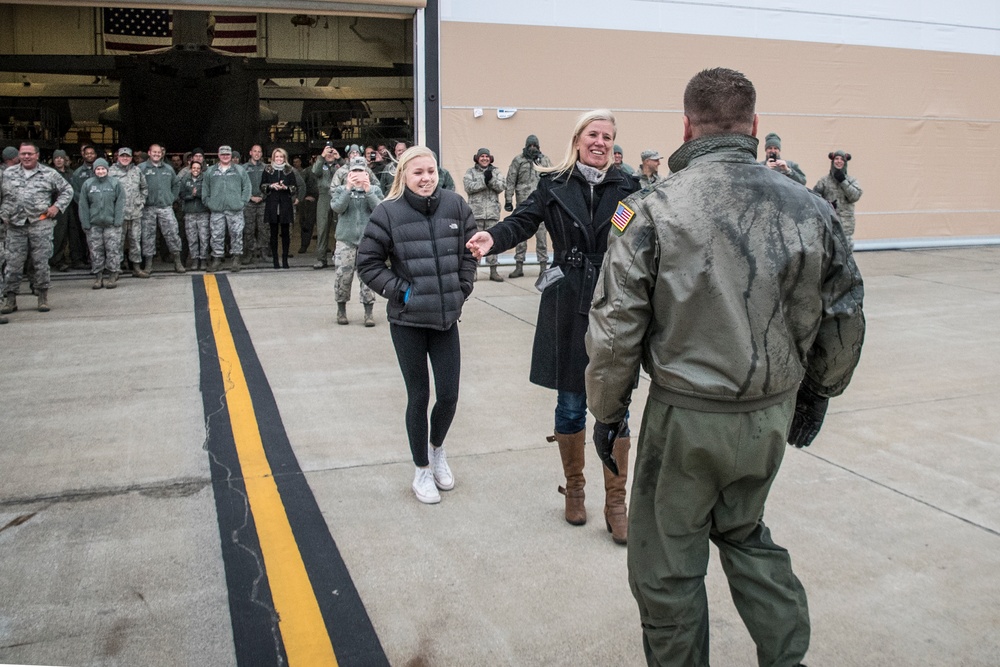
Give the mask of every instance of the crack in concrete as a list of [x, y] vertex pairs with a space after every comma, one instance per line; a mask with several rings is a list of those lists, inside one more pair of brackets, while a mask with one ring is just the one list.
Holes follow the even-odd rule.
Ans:
[[114, 487], [98, 487], [87, 489], [69, 490], [52, 494], [41, 494], [34, 496], [25, 496], [0, 499], [0, 508], [43, 503], [49, 504], [80, 502], [137, 493], [153, 497], [169, 498], [193, 495], [212, 482], [207, 478], [181, 478], [167, 481]]
[[[202, 449], [207, 452], [213, 463], [225, 470], [225, 482], [230, 492], [237, 494], [243, 499], [244, 509], [242, 524], [230, 532], [230, 538], [233, 545], [250, 555], [256, 565], [256, 575], [253, 582], [249, 600], [253, 604], [265, 610], [271, 620], [271, 634], [279, 667], [283, 667], [286, 661], [280, 647], [279, 615], [273, 606], [260, 598], [260, 585], [265, 576], [261, 553], [241, 541], [241, 534], [247, 530], [251, 513], [248, 495], [234, 483], [243, 478], [234, 476], [232, 470], [220, 460], [209, 447], [211, 435], [211, 419], [220, 415], [227, 409], [226, 395], [236, 386], [231, 377], [232, 362], [222, 358], [216, 351], [215, 358], [218, 360], [223, 382], [223, 392], [218, 398], [218, 409], [205, 417], [205, 438]], [[205, 340], [198, 340], [203, 349], [209, 349]], [[216, 333], [213, 323], [212, 345], [214, 349], [214, 337]]]

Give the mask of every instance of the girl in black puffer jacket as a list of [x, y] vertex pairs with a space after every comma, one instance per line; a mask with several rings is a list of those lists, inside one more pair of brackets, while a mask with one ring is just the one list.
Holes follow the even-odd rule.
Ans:
[[[454, 478], [446, 460], [443, 444], [457, 407], [460, 369], [460, 348], [457, 323], [465, 301], [472, 292], [477, 262], [465, 245], [477, 230], [472, 210], [461, 196], [439, 188], [436, 160], [431, 150], [417, 145], [401, 154], [394, 181], [387, 198], [374, 209], [358, 248], [357, 268], [360, 279], [388, 300], [387, 311], [392, 339], [407, 390], [406, 428], [416, 469], [412, 489], [420, 502], [439, 503], [439, 491], [454, 488]], [[436, 396], [428, 433], [427, 412], [429, 397], [428, 357], [434, 373]]]

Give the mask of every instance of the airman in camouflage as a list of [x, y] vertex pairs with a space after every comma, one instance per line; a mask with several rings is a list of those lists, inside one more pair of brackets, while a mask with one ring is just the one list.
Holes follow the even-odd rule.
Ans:
[[642, 151], [641, 156], [640, 172], [638, 176], [640, 187], [644, 189], [650, 187], [663, 179], [658, 173], [658, 170], [662, 156], [655, 150], [650, 149]]
[[337, 149], [328, 143], [313, 164], [311, 170], [317, 181], [316, 226], [317, 238], [316, 261], [313, 265], [313, 269], [322, 269], [328, 265], [329, 244], [331, 228], [336, 229], [336, 215], [331, 210], [330, 205], [332, 180], [343, 162]]
[[132, 264], [133, 275], [140, 278], [148, 278], [149, 274], [142, 271], [142, 218], [148, 193], [146, 179], [140, 167], [134, 164], [132, 148], [122, 146], [117, 152], [117, 160], [109, 169], [109, 174], [120, 182], [125, 191], [125, 200], [124, 217], [121, 229], [122, 235], [122, 246], [128, 248], [128, 259]]
[[828, 155], [831, 162], [830, 172], [819, 180], [813, 188], [814, 192], [830, 202], [836, 210], [841, 221], [845, 234], [853, 249], [854, 245], [853, 238], [855, 227], [855, 204], [862, 195], [862, 191], [856, 179], [847, 173], [847, 162], [851, 159], [851, 155], [842, 150], [838, 150]]
[[[93, 165], [95, 175], [83, 183], [80, 192], [79, 209], [81, 224], [87, 235], [91, 260], [92, 272], [95, 276], [94, 290], [102, 287], [115, 288], [121, 263], [122, 245], [121, 227], [124, 217], [126, 198], [124, 188], [118, 179], [109, 176], [108, 163], [102, 158], [98, 158]], [[107, 279], [103, 276], [107, 272]]]
[[781, 140], [780, 136], [772, 132], [765, 137], [765, 158], [761, 163], [769, 168], [785, 175], [802, 185], [806, 185], [806, 177], [803, 171], [798, 164], [792, 161], [782, 159], [781, 154]]
[[[491, 228], [499, 222], [500, 208], [498, 197], [505, 189], [504, 175], [493, 165], [494, 159], [487, 148], [480, 148], [474, 157], [475, 165], [468, 169], [463, 179], [464, 187], [479, 230], [485, 231]], [[497, 255], [487, 255], [487, 262], [490, 266], [490, 280], [497, 282], [503, 281], [497, 270]]]
[[[524, 150], [512, 160], [507, 176], [505, 194], [505, 210], [509, 212], [514, 210], [513, 199], [516, 194], [516, 204], [519, 206], [525, 202], [538, 185], [540, 174], [537, 167], [550, 167], [551, 163], [548, 157], [541, 153], [537, 135], [530, 135], [526, 138]], [[540, 264], [540, 270], [544, 271], [547, 267], [548, 260], [546, 231], [544, 223], [540, 223], [535, 236], [536, 256]], [[523, 269], [527, 248], [527, 242], [521, 242], [515, 248], [516, 269], [508, 276], [514, 278], [523, 276]]]
[[142, 219], [142, 235], [141, 248], [144, 259], [143, 272], [152, 273], [153, 256], [156, 252], [156, 230], [158, 225], [173, 259], [175, 272], [185, 273], [181, 258], [182, 243], [179, 232], [179, 225], [173, 209], [173, 204], [179, 194], [179, 181], [172, 167], [163, 161], [165, 152], [162, 146], [154, 144], [149, 147], [149, 159], [140, 166], [147, 183], [147, 198]]
[[260, 145], [256, 144], [250, 148], [248, 161], [241, 165], [247, 174], [251, 184], [251, 197], [244, 208], [243, 259], [252, 261], [256, 258], [268, 259], [270, 255], [268, 238], [269, 234], [269, 226], [265, 220], [265, 205], [261, 188], [261, 178], [266, 165], [262, 160], [262, 149]]
[[6, 230], [3, 295], [4, 299], [0, 314], [6, 314], [17, 310], [16, 300], [22, 277], [22, 270], [30, 252], [35, 268], [35, 285], [38, 292], [38, 310], [48, 312], [47, 294], [50, 284], [49, 260], [52, 254], [54, 220], [57, 214], [67, 209], [73, 198], [73, 188], [56, 170], [38, 162], [38, 148], [33, 143], [23, 142], [19, 149], [20, 164], [5, 169], [0, 186], [0, 221]]
[[189, 254], [188, 270], [200, 270], [207, 268], [210, 251], [210, 210], [201, 199], [204, 181], [203, 166], [202, 162], [192, 162], [186, 175], [181, 180], [180, 198], [185, 218], [185, 229], [188, 242]]
[[250, 200], [251, 188], [250, 180], [242, 166], [234, 163], [234, 152], [230, 146], [223, 145], [218, 150], [219, 162], [206, 170], [202, 190], [202, 201], [211, 210], [210, 223], [212, 261], [208, 270], [215, 271], [220, 267], [224, 252], [226, 234], [228, 230], [232, 260], [232, 271], [237, 272], [241, 269], [241, 256], [243, 251], [244, 209], [246, 203]]

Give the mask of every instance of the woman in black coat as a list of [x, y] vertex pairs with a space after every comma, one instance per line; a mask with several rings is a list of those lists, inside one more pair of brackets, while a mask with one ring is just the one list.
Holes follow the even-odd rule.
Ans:
[[287, 152], [281, 148], [276, 148], [272, 153], [271, 162], [262, 172], [260, 189], [265, 201], [264, 217], [270, 228], [270, 245], [274, 268], [279, 269], [277, 249], [279, 229], [282, 242], [282, 268], [289, 268], [288, 262], [290, 238], [290, 227], [294, 217], [294, 207], [297, 202], [298, 178], [294, 169], [289, 165]]
[[[386, 198], [373, 210], [358, 249], [356, 266], [360, 279], [374, 291], [386, 298], [390, 333], [407, 390], [406, 429], [416, 469], [412, 488], [419, 502], [440, 503], [439, 490], [451, 490], [455, 483], [443, 446], [457, 407], [460, 370], [460, 348], [457, 323], [465, 302], [472, 291], [477, 261], [465, 246], [477, 229], [472, 211], [461, 196], [439, 188], [436, 158], [428, 148], [417, 146], [406, 150], [400, 157], [392, 186]], [[430, 399], [428, 357], [434, 373], [436, 399], [428, 430], [427, 410]]]
[[[620, 201], [640, 188], [636, 180], [613, 165], [613, 150], [616, 133], [615, 117], [608, 109], [584, 113], [577, 121], [566, 156], [560, 164], [545, 169], [535, 192], [509, 216], [486, 232], [477, 233], [468, 245], [477, 257], [502, 252], [532, 237], [542, 222], [551, 236], [554, 253], [553, 266], [541, 276], [538, 285], [542, 292], [533, 349], [530, 382], [557, 390], [554, 435], [547, 439], [558, 442], [567, 483], [558, 490], [566, 496], [565, 519], [574, 526], [586, 523], [583, 471], [587, 412], [584, 374], [588, 361], [584, 341], [592, 297], [608, 241], [611, 222]], [[604, 467], [606, 496], [605, 511], [606, 525], [616, 543], [627, 543], [625, 492], [630, 441], [627, 425], [613, 448], [621, 473], [617, 476]]]

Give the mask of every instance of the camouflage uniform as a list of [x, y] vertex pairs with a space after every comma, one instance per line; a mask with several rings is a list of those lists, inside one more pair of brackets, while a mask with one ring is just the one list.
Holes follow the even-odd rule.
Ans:
[[657, 173], [651, 174], [647, 176], [645, 173], [640, 171], [638, 178], [641, 190], [652, 186], [662, 181], [664, 178]]
[[[336, 234], [335, 259], [335, 299], [338, 304], [350, 301], [352, 283], [356, 270], [357, 250], [371, 213], [384, 197], [378, 184], [372, 183], [368, 193], [340, 185], [332, 192], [331, 207], [340, 216]], [[374, 304], [376, 294], [364, 283], [359, 280], [361, 304]]]
[[855, 229], [855, 204], [862, 195], [862, 190], [855, 179], [847, 173], [847, 162], [850, 156], [842, 151], [836, 151], [833, 155], [839, 155], [845, 159], [845, 165], [841, 172], [842, 180], [837, 179], [838, 174], [831, 161], [830, 172], [819, 180], [813, 188], [814, 192], [830, 202], [836, 210], [841, 221], [845, 233], [853, 249], [853, 236]]
[[828, 398], [844, 391], [859, 360], [865, 329], [862, 279], [842, 231], [828, 205], [784, 177], [755, 163], [757, 139], [741, 134], [701, 136], [686, 143], [669, 159], [672, 175], [661, 184], [628, 197], [610, 237], [586, 332], [588, 406], [599, 423], [616, 424], [625, 417], [640, 365], [651, 378], [634, 469], [627, 556], [630, 587], [639, 607], [647, 662], [659, 665], [708, 665], [709, 630], [705, 578], [710, 541], [716, 545], [739, 613], [756, 645], [760, 665], [799, 665], [809, 645], [809, 618], [805, 591], [793, 572], [788, 552], [774, 543], [762, 518], [769, 490], [781, 464], [800, 385]]
[[[505, 183], [503, 173], [491, 164], [489, 168], [494, 172], [492, 178], [488, 183], [485, 178], [485, 170], [477, 164], [467, 170], [463, 179], [463, 183], [467, 196], [469, 205], [473, 212], [477, 226], [480, 231], [488, 230], [498, 223], [500, 214], [500, 205], [497, 197], [505, 191]], [[499, 260], [495, 254], [486, 256], [487, 264], [491, 266], [496, 266]]]
[[150, 159], [139, 165], [147, 184], [147, 201], [142, 215], [141, 234], [141, 253], [143, 257], [150, 258], [156, 254], [156, 231], [158, 225], [171, 254], [178, 256], [182, 249], [182, 243], [179, 232], [179, 226], [172, 206], [179, 193], [179, 182], [172, 167], [164, 162], [155, 165]]
[[4, 296], [18, 294], [24, 266], [30, 251], [35, 269], [34, 287], [46, 291], [50, 285], [50, 273], [49, 260], [53, 251], [52, 243], [54, 220], [42, 217], [50, 206], [54, 205], [61, 211], [65, 211], [73, 199], [73, 188], [55, 169], [39, 163], [33, 172], [27, 173], [19, 164], [4, 170], [0, 188], [2, 192], [2, 202], [0, 206], [0, 218], [6, 231], [4, 258], [5, 259], [3, 292]]
[[148, 191], [145, 177], [140, 167], [134, 164], [124, 167], [117, 162], [109, 167], [109, 175], [118, 179], [125, 191], [125, 208], [124, 217], [121, 229], [123, 247], [128, 247], [128, 258], [134, 265], [139, 265], [142, 260], [141, 244], [142, 238], [142, 218]]
[[210, 253], [210, 211], [201, 199], [201, 193], [204, 181], [204, 172], [195, 179], [189, 170], [181, 180], [180, 197], [185, 218], [185, 229], [188, 242], [189, 258], [196, 260], [207, 260]]
[[87, 235], [91, 261], [91, 272], [98, 276], [105, 270], [111, 274], [117, 274], [120, 269], [122, 250], [122, 237], [121, 230], [127, 198], [124, 188], [116, 178], [109, 176], [102, 178], [96, 176], [87, 180], [81, 188], [79, 206], [81, 224]]
[[[255, 257], [269, 258], [270, 254], [268, 238], [269, 232], [269, 227], [265, 219], [265, 203], [263, 197], [260, 202], [248, 201], [243, 210], [244, 223], [243, 234], [243, 253], [245, 258], [251, 259]], [[262, 197], [260, 188], [262, 175], [266, 166], [263, 161], [254, 162], [249, 161], [241, 165], [250, 179], [251, 189], [251, 197]]]
[[[505, 200], [507, 204], [513, 206], [513, 199], [516, 194], [516, 205], [522, 205], [537, 187], [540, 178], [540, 174], [535, 167], [550, 167], [551, 163], [548, 157], [539, 152], [536, 157], [530, 157], [527, 145], [524, 150], [512, 160], [507, 176]], [[547, 241], [545, 225], [541, 223], [535, 235], [536, 256], [540, 263], [548, 263]], [[527, 241], [517, 244], [515, 251], [515, 261], [522, 264], [526, 261]]]
[[250, 197], [251, 189], [250, 180], [245, 171], [240, 165], [234, 163], [224, 171], [218, 163], [205, 171], [202, 200], [211, 211], [210, 222], [211, 250], [214, 258], [224, 258], [226, 233], [228, 228], [231, 254], [235, 257], [243, 254], [244, 207]]

